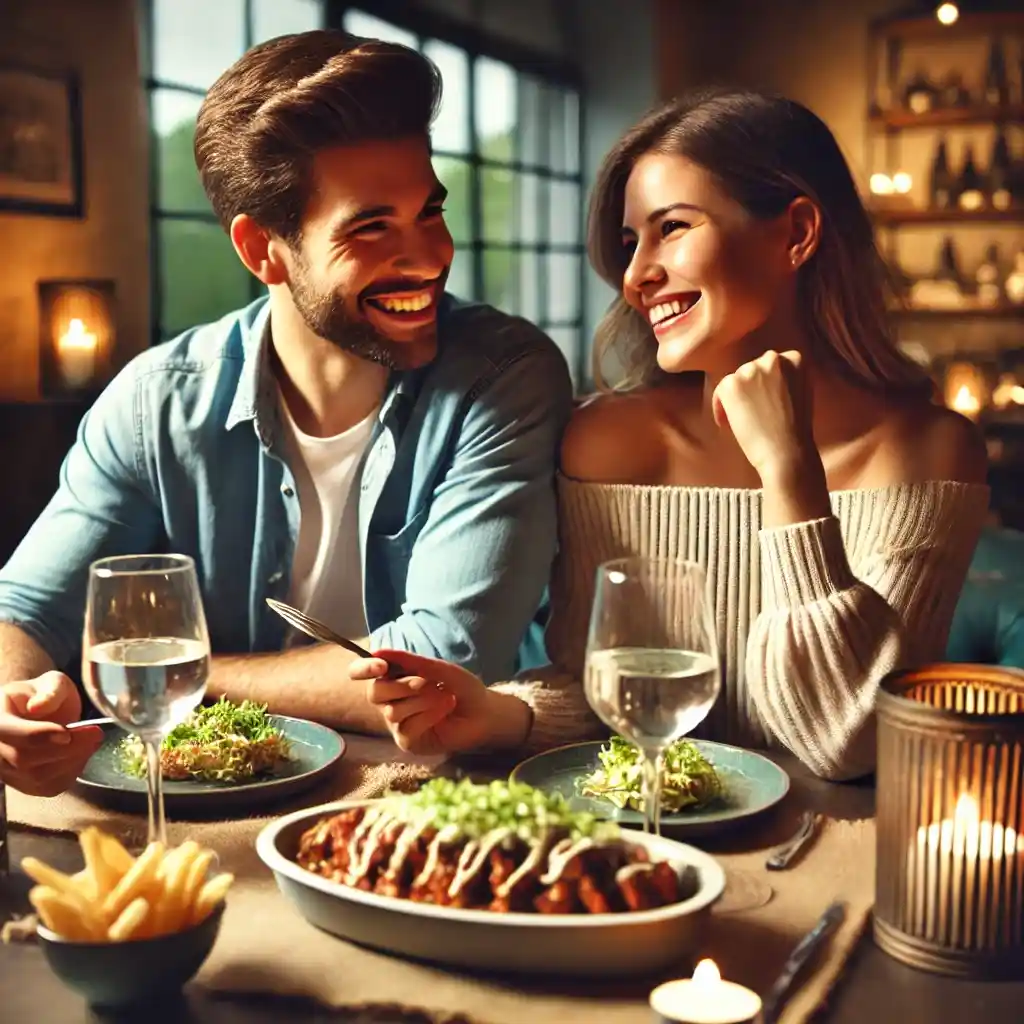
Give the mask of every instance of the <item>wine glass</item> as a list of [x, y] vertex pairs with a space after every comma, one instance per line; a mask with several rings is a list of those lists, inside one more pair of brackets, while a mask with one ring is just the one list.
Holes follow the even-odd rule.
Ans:
[[98, 708], [140, 738], [146, 750], [149, 842], [166, 842], [160, 749], [164, 737], [196, 708], [204, 696], [209, 669], [210, 643], [193, 559], [186, 555], [122, 555], [97, 561], [90, 565], [83, 644], [83, 679], [87, 693]]
[[714, 619], [706, 591], [706, 577], [700, 566], [682, 560], [633, 557], [604, 563], [598, 568], [586, 655], [584, 688], [590, 706], [607, 726], [640, 748], [643, 766], [642, 787], [645, 832], [660, 834], [660, 797], [663, 756], [667, 746], [690, 732], [705, 719], [720, 692], [720, 668]]

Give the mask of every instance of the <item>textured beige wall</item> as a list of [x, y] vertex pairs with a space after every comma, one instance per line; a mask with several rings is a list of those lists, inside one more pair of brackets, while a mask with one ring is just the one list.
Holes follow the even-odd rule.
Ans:
[[114, 361], [122, 363], [149, 343], [147, 135], [135, 19], [135, 0], [0, 0], [0, 63], [15, 62], [49, 70], [77, 72], [82, 91], [86, 217], [81, 220], [20, 215], [0, 211], [0, 399], [32, 400], [38, 396], [38, 325], [36, 283], [41, 278], [112, 278], [116, 282], [118, 346]]

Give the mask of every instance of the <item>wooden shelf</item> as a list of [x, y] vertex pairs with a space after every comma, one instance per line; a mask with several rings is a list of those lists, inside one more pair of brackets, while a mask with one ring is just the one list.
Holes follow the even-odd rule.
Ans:
[[908, 225], [931, 225], [964, 223], [987, 224], [1024, 224], [1024, 208], [1019, 207], [1003, 211], [988, 208], [977, 210], [964, 210], [957, 208], [945, 210], [935, 210], [910, 207], [904, 208], [897, 207], [887, 208], [869, 207], [869, 213], [876, 224], [885, 226]]
[[963, 13], [953, 25], [943, 26], [933, 14], [917, 16], [879, 19], [871, 25], [872, 35], [909, 40], [956, 40], [981, 35], [987, 36], [1024, 31], [1024, 12], [1009, 10], [1003, 12], [973, 13]]
[[951, 319], [974, 318], [1009, 319], [1024, 319], [1024, 305], [1004, 304], [996, 307], [967, 307], [960, 309], [945, 309], [897, 307], [889, 311], [892, 316], [902, 319]]
[[1024, 103], [1015, 103], [1003, 106], [980, 105], [965, 107], [942, 108], [922, 113], [899, 109], [871, 114], [869, 120], [871, 125], [888, 130], [899, 130], [921, 128], [947, 128], [976, 125], [994, 125], [1004, 123], [1024, 124]]

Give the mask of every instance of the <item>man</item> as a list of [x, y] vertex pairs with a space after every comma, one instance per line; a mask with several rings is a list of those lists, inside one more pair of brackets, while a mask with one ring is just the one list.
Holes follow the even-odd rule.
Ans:
[[[264, 598], [288, 599], [372, 648], [396, 648], [455, 661], [492, 681], [510, 676], [547, 582], [555, 547], [554, 458], [572, 400], [567, 368], [555, 345], [532, 325], [484, 306], [464, 306], [443, 293], [454, 247], [443, 217], [444, 190], [432, 171], [428, 130], [441, 93], [438, 71], [425, 57], [403, 47], [322, 30], [278, 39], [251, 50], [213, 85], [198, 116], [194, 149], [204, 187], [242, 262], [268, 289], [269, 297], [136, 357], [86, 414], [51, 502], [0, 574], [0, 711], [0, 780], [36, 793], [55, 793], [69, 784], [100, 741], [98, 729], [64, 730], [82, 712], [78, 694], [62, 670], [77, 653], [89, 562], [110, 554], [168, 550], [192, 554], [197, 563], [214, 654], [208, 694], [269, 703], [275, 711], [371, 732], [385, 732], [382, 716], [347, 674], [351, 655], [337, 647], [294, 646]], [[519, 742], [529, 727], [523, 702], [494, 690], [492, 700], [508, 707], [508, 744]]]

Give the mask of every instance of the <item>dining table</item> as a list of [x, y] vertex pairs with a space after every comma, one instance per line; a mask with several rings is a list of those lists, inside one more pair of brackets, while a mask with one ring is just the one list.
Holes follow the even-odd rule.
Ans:
[[[464, 1015], [450, 1010], [434, 1013], [429, 985], [416, 994], [420, 1008], [378, 1001], [371, 1005], [329, 1005], [300, 993], [214, 988], [204, 985], [201, 976], [187, 985], [180, 997], [136, 1012], [93, 1010], [52, 973], [39, 946], [31, 941], [16, 941], [0, 946], [0, 1020], [5, 1024], [83, 1024], [108, 1020], [134, 1024], [267, 1024], [334, 1022], [355, 1024], [490, 1024], [486, 1010]], [[813, 1019], [828, 1024], [906, 1024], [946, 1022], [953, 1024], [1016, 1024], [1024, 1018], [1024, 980], [1001, 983], [966, 981], [926, 973], [901, 964], [881, 951], [873, 942], [869, 923], [861, 932]], [[33, 856], [69, 873], [81, 868], [81, 853], [73, 833], [11, 822], [9, 836], [11, 873], [0, 877], [0, 923], [29, 911], [29, 881], [18, 867], [23, 857]], [[774, 752], [771, 756], [791, 776], [792, 788], [786, 799], [836, 822], [863, 822], [874, 817], [874, 782], [832, 783], [816, 778], [792, 757]], [[453, 770], [447, 761], [406, 756], [387, 739], [345, 733], [347, 757], [372, 765], [408, 764], [443, 775]], [[508, 774], [509, 763], [476, 759], [467, 770], [475, 777], [501, 777]], [[337, 970], [345, 970], [344, 942], [338, 942]], [[529, 997], [521, 1001], [523, 1020], [531, 1019]], [[724, 851], [743, 839], [735, 835], [724, 840]], [[637, 996], [637, 1019], [644, 1016], [645, 1000]], [[714, 854], [719, 847], [714, 839], [700, 844]], [[596, 1010], [591, 1018], [599, 1022], [603, 1015]], [[519, 983], [513, 978], [506, 983], [513, 988]], [[301, 946], [292, 955], [303, 957]]]

